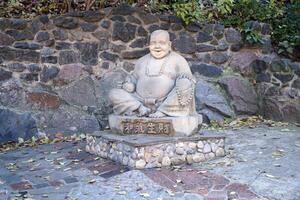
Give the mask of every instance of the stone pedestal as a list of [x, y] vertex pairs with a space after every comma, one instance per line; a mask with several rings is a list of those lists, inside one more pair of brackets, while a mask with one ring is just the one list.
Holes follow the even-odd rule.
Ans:
[[110, 128], [113, 133], [122, 134], [141, 134], [158, 135], [181, 136], [189, 136], [197, 132], [200, 129], [198, 128], [202, 123], [202, 115], [197, 115], [182, 117], [169, 117], [155, 118], [137, 117], [110, 115], [109, 118], [109, 122]]
[[87, 137], [86, 151], [101, 157], [110, 159], [131, 167], [140, 169], [145, 168], [162, 167], [187, 163], [189, 164], [201, 162], [225, 155], [225, 136], [202, 135], [198, 134], [188, 137], [183, 137], [155, 135], [142, 134], [130, 135], [120, 135], [111, 133], [111, 131], [99, 131]]

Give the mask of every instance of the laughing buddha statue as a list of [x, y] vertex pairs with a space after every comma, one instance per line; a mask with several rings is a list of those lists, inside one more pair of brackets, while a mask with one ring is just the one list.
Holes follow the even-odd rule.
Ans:
[[171, 44], [168, 32], [163, 30], [156, 30], [151, 34], [149, 47], [150, 53], [137, 60], [134, 71], [128, 76], [125, 82], [121, 84], [119, 88], [112, 89], [109, 94], [109, 98], [112, 103], [115, 115], [132, 116], [153, 118], [172, 117], [182, 117], [196, 115], [194, 94], [195, 80], [187, 62], [181, 55], [171, 50]]

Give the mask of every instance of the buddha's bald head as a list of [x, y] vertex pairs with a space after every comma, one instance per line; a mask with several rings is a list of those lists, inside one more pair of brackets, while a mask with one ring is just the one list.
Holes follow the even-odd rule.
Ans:
[[157, 30], [153, 32], [152, 33], [150, 37], [150, 46], [149, 44], [150, 54], [155, 58], [160, 59], [164, 57], [169, 53], [171, 49], [171, 45], [169, 33], [167, 31], [163, 30]]
[[150, 42], [152, 38], [159, 37], [165, 38], [165, 40], [170, 41], [170, 37], [168, 32], [164, 30], [155, 30], [157, 31], [153, 31], [151, 34], [150, 38]]

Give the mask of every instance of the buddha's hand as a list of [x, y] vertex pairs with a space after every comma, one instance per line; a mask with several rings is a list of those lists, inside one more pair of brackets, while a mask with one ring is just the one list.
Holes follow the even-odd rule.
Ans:
[[125, 82], [124, 84], [123, 82], [122, 88], [127, 91], [127, 92], [132, 93], [135, 91], [135, 85], [133, 83], [129, 82]]

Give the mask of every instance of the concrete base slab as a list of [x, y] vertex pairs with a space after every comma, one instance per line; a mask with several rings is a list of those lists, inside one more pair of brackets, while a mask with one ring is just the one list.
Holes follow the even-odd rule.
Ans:
[[110, 159], [130, 167], [140, 169], [145, 168], [162, 167], [187, 163], [189, 164], [201, 162], [225, 155], [225, 136], [203, 135], [198, 134], [190, 137], [177, 137], [149, 135], [144, 134], [128, 135], [122, 135], [114, 134], [109, 131], [99, 131], [87, 137], [86, 151], [101, 157]]
[[109, 122], [110, 128], [113, 133], [122, 134], [143, 134], [158, 135], [165, 134], [163, 135], [182, 136], [187, 136], [191, 135], [195, 133], [199, 130], [199, 127], [202, 123], [202, 115], [198, 115], [182, 117], [171, 117], [153, 118], [139, 117], [131, 116], [127, 116], [109, 115]]

